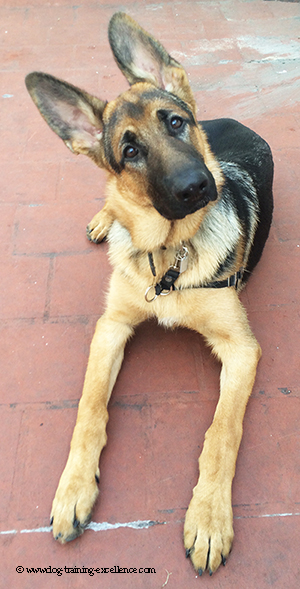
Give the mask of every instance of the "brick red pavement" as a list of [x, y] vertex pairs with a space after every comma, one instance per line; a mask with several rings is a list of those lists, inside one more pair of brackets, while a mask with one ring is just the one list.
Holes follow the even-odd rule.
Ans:
[[[150, 587], [188, 587], [257, 589], [299, 587], [300, 498], [299, 275], [300, 231], [299, 199], [300, 171], [300, 6], [298, 2], [225, 0], [152, 2], [82, 0], [76, 6], [67, 1], [12, 0], [0, 6], [1, 153], [0, 164], [0, 328], [0, 417], [1, 421], [0, 584], [16, 588], [49, 587]], [[125, 362], [110, 403], [109, 442], [101, 460], [101, 493], [92, 517], [94, 522], [127, 525], [100, 531], [87, 531], [82, 538], [63, 547], [55, 543], [48, 529], [51, 501], [66, 458], [84, 375], [89, 345], [97, 317], [102, 311], [110, 271], [106, 246], [93, 246], [85, 238], [85, 226], [102, 205], [104, 174], [82, 157], [73, 157], [44, 124], [24, 89], [24, 76], [31, 70], [43, 70], [76, 84], [105, 99], [113, 98], [128, 86], [114, 64], [107, 41], [108, 18], [117, 10], [125, 10], [158, 38], [187, 69], [199, 108], [199, 118], [234, 117], [261, 133], [273, 148], [275, 163], [275, 215], [271, 233], [263, 258], [242, 297], [263, 352], [254, 389], [249, 403], [233, 491], [235, 537], [234, 548], [226, 566], [211, 577], [198, 578], [183, 553], [182, 534], [184, 516], [197, 475], [197, 459], [217, 401], [219, 367], [197, 335], [187, 331], [167, 332], [151, 323], [141, 326], [126, 351]], [[26, 573], [26, 567], [114, 567], [155, 567], [155, 573], [147, 574], [55, 573]], [[160, 522], [145, 529], [131, 529], [127, 524], [139, 520]], [[17, 565], [25, 568], [23, 573], [16, 572]]]

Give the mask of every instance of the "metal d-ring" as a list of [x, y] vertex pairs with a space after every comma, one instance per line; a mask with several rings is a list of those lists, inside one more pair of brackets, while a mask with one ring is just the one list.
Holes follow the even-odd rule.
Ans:
[[155, 285], [152, 285], [148, 287], [145, 292], [145, 300], [149, 303], [154, 302], [152, 301], [156, 300], [159, 295], [164, 296], [168, 296], [172, 291], [172, 289], [168, 290], [162, 291], [159, 293], [157, 295], [155, 291], [155, 294], [152, 298], [149, 299], [148, 296], [149, 291], [153, 288], [155, 290]]
[[146, 302], [150, 303], [154, 301], [154, 299], [155, 301], [158, 295], [157, 296], [156, 292], [153, 298], [149, 299], [147, 295], [148, 295], [149, 291], [153, 288], [155, 293], [155, 286], [153, 285], [152, 285], [148, 287], [145, 292], [145, 298]]

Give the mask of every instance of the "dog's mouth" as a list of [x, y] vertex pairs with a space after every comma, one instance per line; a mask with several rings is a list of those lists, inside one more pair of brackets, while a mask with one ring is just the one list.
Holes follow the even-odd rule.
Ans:
[[207, 206], [211, 201], [216, 199], [205, 198], [200, 201], [198, 201], [192, 204], [190, 203], [188, 207], [181, 207], [180, 208], [175, 207], [171, 210], [167, 207], [157, 205], [155, 208], [163, 217], [170, 221], [173, 221], [182, 219], [189, 215], [190, 215], [203, 208]]

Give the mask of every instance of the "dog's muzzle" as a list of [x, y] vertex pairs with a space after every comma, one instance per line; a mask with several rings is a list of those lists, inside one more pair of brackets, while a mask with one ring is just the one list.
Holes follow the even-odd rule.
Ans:
[[175, 170], [175, 172], [161, 180], [160, 198], [154, 198], [154, 206], [162, 216], [170, 220], [181, 219], [190, 214], [191, 214], [204, 207], [210, 202], [216, 200], [218, 196], [214, 178], [206, 166], [201, 163], [197, 162], [187, 168]]

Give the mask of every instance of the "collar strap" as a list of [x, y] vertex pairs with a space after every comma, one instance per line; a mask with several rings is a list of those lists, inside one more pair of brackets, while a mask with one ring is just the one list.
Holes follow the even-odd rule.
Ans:
[[243, 275], [243, 268], [239, 268], [241, 269], [232, 275], [225, 279], [221, 281], [214, 281], [206, 284], [198, 285], [193, 285], [185, 287], [180, 288], [176, 288], [173, 283], [172, 290], [176, 290], [178, 291], [187, 289], [198, 288], [209, 288], [216, 289], [230, 287], [234, 286], [236, 290], [237, 290], [242, 279]]
[[202, 285], [187, 287], [184, 288], [222, 288], [234, 286], [237, 291], [238, 288], [241, 280], [242, 280], [244, 269], [240, 267], [240, 270], [236, 272], [232, 275], [226, 279], [221, 281], [216, 281], [212, 282]]
[[148, 258], [151, 271], [153, 276], [156, 277], [156, 271], [154, 263], [152, 251], [148, 253]]

